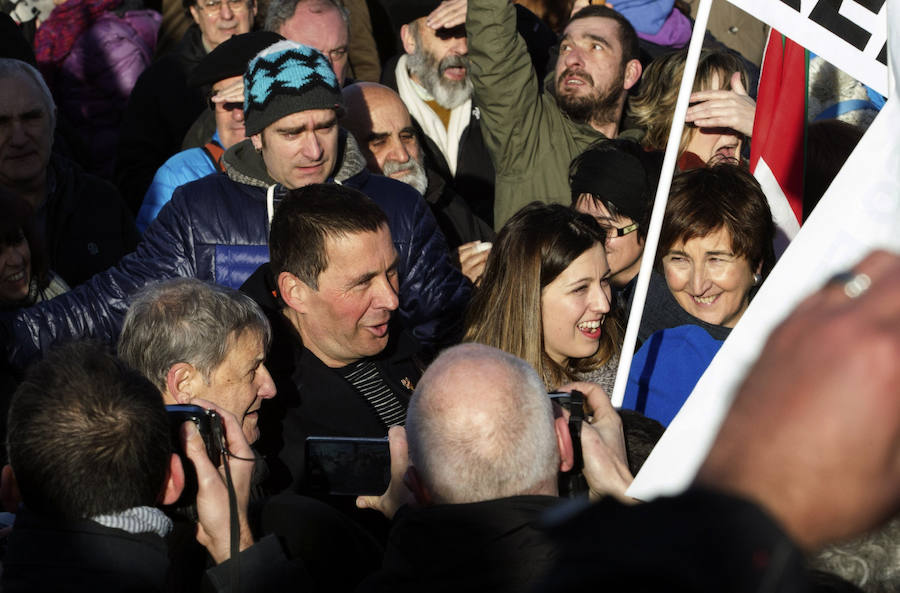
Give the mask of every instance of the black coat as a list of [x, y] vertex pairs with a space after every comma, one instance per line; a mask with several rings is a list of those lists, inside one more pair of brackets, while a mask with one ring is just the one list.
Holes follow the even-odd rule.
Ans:
[[510, 593], [526, 591], [545, 574], [558, 558], [557, 546], [540, 524], [540, 518], [550, 508], [560, 504], [560, 499], [549, 496], [518, 496], [470, 504], [440, 505], [418, 509], [403, 508], [396, 515], [389, 538], [382, 570], [366, 580], [359, 589], [358, 593], [393, 592], [411, 592], [449, 593], [472, 592]]
[[[305, 347], [272, 293], [275, 286], [267, 264], [252, 275], [241, 288], [263, 307], [272, 325], [273, 339], [267, 357], [266, 365], [276, 385], [277, 396], [264, 402], [260, 412], [259, 429], [261, 438], [256, 447], [266, 457], [270, 472], [267, 490], [280, 491], [287, 488], [300, 493], [307, 492], [305, 481], [305, 442], [307, 436], [387, 437], [387, 428], [369, 402], [337, 371], [328, 367]], [[415, 356], [419, 349], [417, 341], [393, 324], [387, 346], [383, 352], [373, 358], [389, 386], [404, 406], [408, 404], [409, 398], [421, 372]]]
[[119, 262], [122, 257], [134, 250], [140, 239], [131, 213], [114, 186], [105, 180], [85, 172], [81, 167], [66, 158], [53, 154], [48, 169], [48, 196], [44, 206], [37, 213], [45, 221], [45, 240], [50, 268], [63, 278], [70, 287], [75, 287]]
[[121, 123], [114, 180], [130, 208], [136, 214], [157, 169], [170, 157], [180, 151], [184, 136], [205, 106], [205, 96], [209, 89], [189, 86], [188, 79], [194, 69], [207, 53], [202, 43], [200, 29], [192, 24], [172, 53], [166, 55], [150, 66], [140, 75], [132, 91]]

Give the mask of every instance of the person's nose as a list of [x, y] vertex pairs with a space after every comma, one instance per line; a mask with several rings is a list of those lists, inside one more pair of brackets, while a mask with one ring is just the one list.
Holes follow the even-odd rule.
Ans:
[[234, 122], [244, 122], [244, 113], [242, 108], [238, 107], [231, 110], [231, 116]]
[[699, 266], [695, 265], [692, 269], [691, 274], [691, 291], [694, 296], [701, 296], [707, 291], [710, 285], [710, 279], [706, 266], [700, 265]]
[[463, 35], [453, 38], [453, 42], [450, 47], [451, 52], [461, 56], [467, 56], [467, 37]]
[[605, 314], [609, 312], [611, 308], [610, 297], [600, 284], [592, 291], [592, 294], [590, 303], [591, 311], [596, 313]]
[[378, 292], [374, 304], [375, 308], [385, 309], [389, 311], [393, 311], [397, 309], [399, 305], [399, 300], [397, 288], [393, 279], [387, 276], [382, 276], [379, 283]]
[[15, 118], [12, 118], [11, 126], [10, 141], [13, 146], [22, 146], [28, 142], [28, 136], [24, 124], [19, 120]]
[[318, 162], [322, 157], [324, 151], [317, 135], [315, 132], [307, 132], [302, 140], [301, 153], [302, 155], [311, 161]]
[[226, 20], [230, 20], [234, 18], [234, 12], [230, 4], [227, 0], [221, 0], [220, 2], [219, 15], [221, 19]]
[[264, 364], [262, 364], [257, 370], [256, 375], [256, 379], [258, 386], [257, 396], [261, 399], [269, 399], [275, 396], [277, 392], [273, 378]]
[[569, 68], [584, 66], [584, 57], [583, 50], [577, 46], [573, 45], [570, 50], [565, 55], [565, 65]]
[[387, 156], [387, 160], [392, 160], [401, 163], [406, 163], [411, 159], [408, 151], [402, 142], [396, 138], [392, 138], [389, 152]]

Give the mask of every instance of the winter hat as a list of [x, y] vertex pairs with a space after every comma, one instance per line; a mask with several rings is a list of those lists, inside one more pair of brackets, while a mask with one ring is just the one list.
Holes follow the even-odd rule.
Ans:
[[659, 179], [663, 156], [663, 152], [646, 152], [637, 144], [629, 140], [622, 139], [604, 140], [591, 146], [583, 153], [574, 159], [570, 167], [570, 186], [574, 199], [583, 193], [591, 194], [604, 201], [611, 202], [619, 213], [639, 223], [643, 222], [652, 207]]
[[285, 116], [302, 111], [314, 109], [335, 109], [341, 116], [343, 109], [341, 91], [336, 77], [326, 56], [316, 49], [285, 40], [276, 43], [263, 50], [251, 60], [244, 75], [244, 106], [245, 130], [248, 137], [262, 132], [265, 127]]
[[263, 31], [256, 31], [233, 36], [220, 44], [203, 58], [193, 71], [188, 82], [193, 86], [211, 85], [225, 79], [243, 75], [247, 69], [248, 63], [262, 50], [284, 39], [281, 35], [273, 32]]

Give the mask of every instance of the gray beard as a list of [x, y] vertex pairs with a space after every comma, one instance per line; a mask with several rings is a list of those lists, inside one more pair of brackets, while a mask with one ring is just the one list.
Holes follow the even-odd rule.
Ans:
[[[461, 56], [450, 56], [438, 62], [434, 55], [425, 51], [419, 44], [413, 54], [407, 54], [407, 67], [410, 73], [415, 76], [426, 91], [434, 97], [437, 103], [447, 109], [452, 109], [462, 104], [472, 96], [473, 86], [468, 76], [468, 58]], [[445, 79], [442, 74], [449, 67], [466, 67], [467, 75], [463, 81], [454, 81]]]
[[401, 179], [404, 182], [411, 186], [424, 196], [428, 184], [427, 177], [423, 164], [417, 159], [411, 158], [405, 163], [401, 163], [391, 160], [385, 161], [382, 172], [386, 176], [391, 176], [396, 173], [402, 171], [411, 171]]

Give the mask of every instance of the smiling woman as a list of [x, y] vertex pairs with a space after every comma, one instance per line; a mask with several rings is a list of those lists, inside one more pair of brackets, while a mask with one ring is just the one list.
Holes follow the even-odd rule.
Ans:
[[677, 176], [673, 181], [664, 217], [657, 255], [671, 297], [651, 306], [680, 310], [669, 313], [683, 322], [655, 332], [645, 341], [633, 359], [623, 404], [665, 424], [671, 421], [718, 350], [723, 340], [744, 314], [753, 295], [774, 264], [773, 240], [774, 226], [766, 199], [755, 179], [743, 167], [719, 163], [709, 168], [699, 168]]
[[5, 190], [0, 189], [0, 211], [4, 214], [0, 222], [0, 310], [9, 310], [27, 306], [52, 297], [69, 290], [64, 281], [49, 270], [43, 243], [37, 233], [35, 224], [36, 220], [30, 205], [21, 199]]
[[605, 233], [593, 218], [560, 205], [548, 205], [535, 202], [516, 213], [500, 231], [489, 256], [482, 280], [468, 313], [465, 341], [484, 343], [502, 349], [527, 361], [538, 371], [550, 391], [567, 382], [585, 378], [586, 373], [596, 379], [598, 370], [603, 370], [601, 385], [610, 392], [616, 369], [619, 331], [616, 318], [611, 311], [610, 272], [604, 249]]

